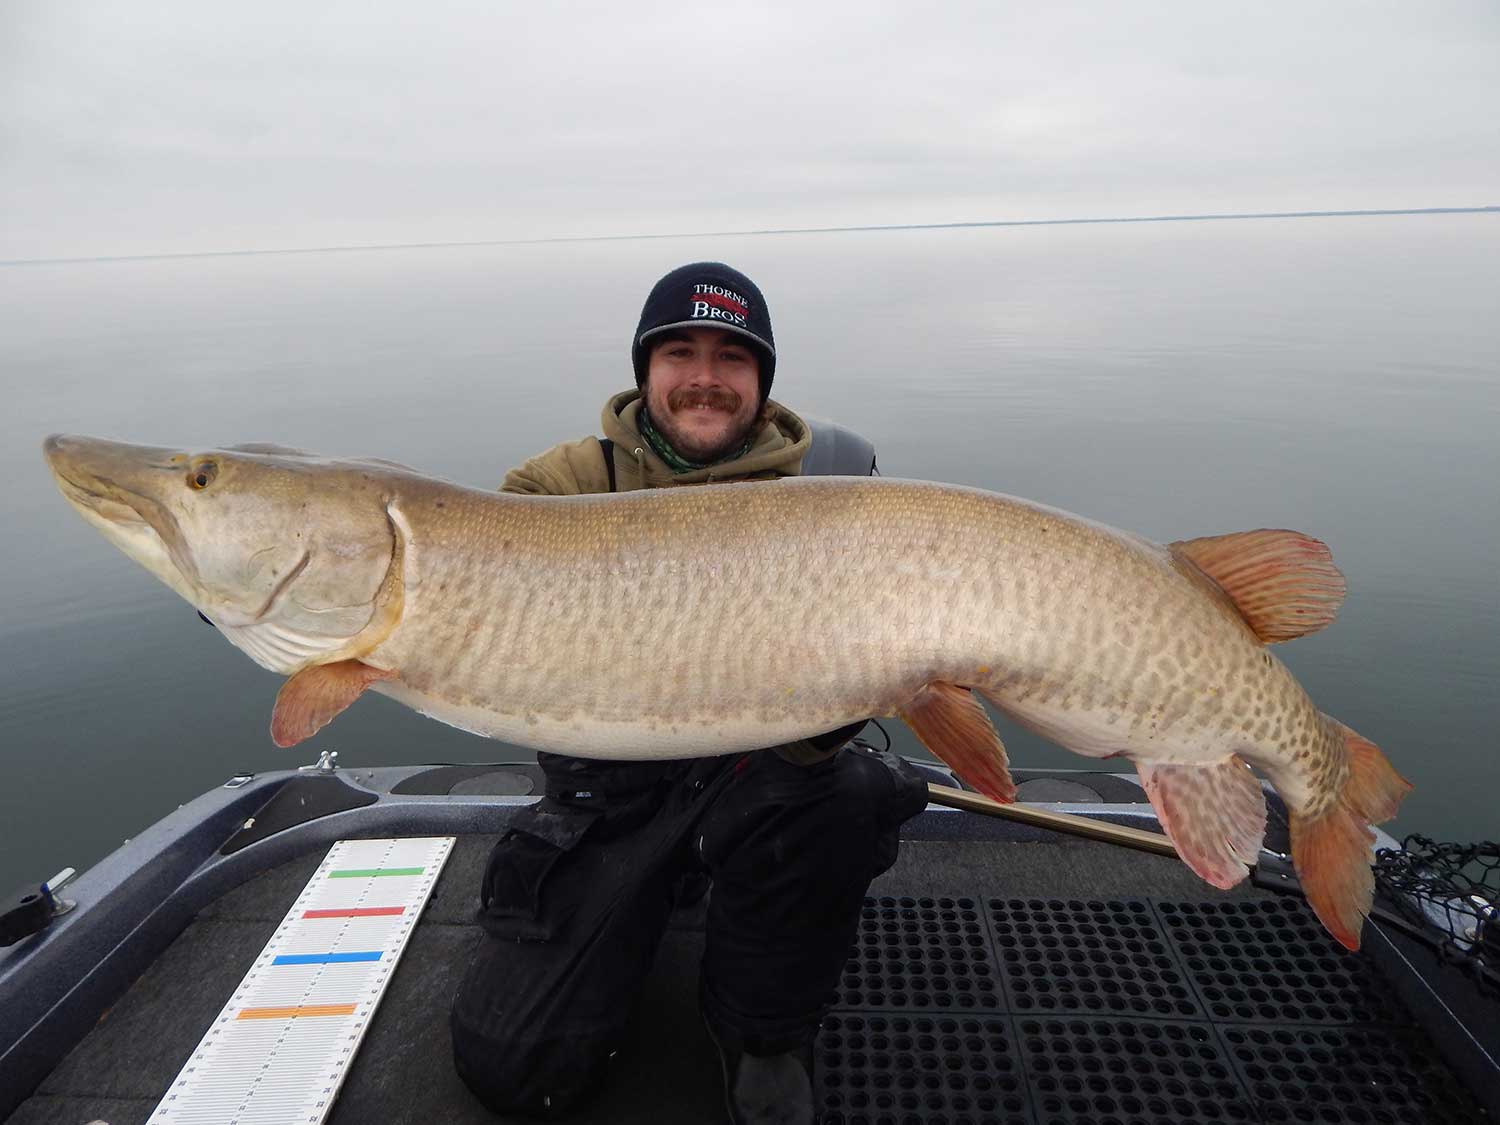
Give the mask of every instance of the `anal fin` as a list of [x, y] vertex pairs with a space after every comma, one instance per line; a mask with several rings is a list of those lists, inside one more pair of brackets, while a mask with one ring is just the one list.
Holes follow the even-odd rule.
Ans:
[[1205, 764], [1160, 764], [1136, 762], [1138, 772], [1158, 818], [1185, 863], [1202, 878], [1218, 888], [1227, 889], [1241, 881], [1261, 851], [1266, 825], [1266, 806], [1261, 786], [1246, 764], [1234, 754], [1218, 762]]
[[350, 705], [374, 682], [396, 678], [397, 672], [378, 669], [357, 660], [345, 660], [307, 667], [288, 678], [278, 693], [271, 722], [271, 734], [276, 746], [289, 747], [309, 738]]
[[926, 686], [897, 713], [927, 749], [983, 794], [1003, 803], [1015, 802], [1016, 787], [1009, 773], [1005, 748], [982, 705], [970, 690], [952, 683], [934, 682]]

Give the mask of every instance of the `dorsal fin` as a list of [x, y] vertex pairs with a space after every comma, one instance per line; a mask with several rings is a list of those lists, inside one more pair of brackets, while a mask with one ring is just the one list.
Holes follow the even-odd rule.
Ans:
[[261, 455], [291, 456], [303, 458], [312, 458], [316, 456], [305, 451], [276, 443], [258, 442], [247, 442], [224, 447], [226, 452], [236, 452]]
[[389, 459], [373, 457], [360, 457], [347, 459], [352, 463], [359, 464], [366, 464], [388, 469], [394, 469], [411, 474], [418, 474], [417, 470], [408, 465]]
[[1293, 639], [1321, 629], [1333, 621], [1345, 595], [1345, 578], [1333, 564], [1330, 551], [1321, 541], [1291, 530], [1263, 529], [1173, 542], [1169, 548], [1192, 563], [1224, 591], [1259, 638], [1266, 644]]

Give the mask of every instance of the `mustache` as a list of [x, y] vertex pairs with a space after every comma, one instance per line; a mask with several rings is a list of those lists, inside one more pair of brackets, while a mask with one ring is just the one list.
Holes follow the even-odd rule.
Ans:
[[718, 387], [707, 388], [678, 388], [670, 392], [667, 397], [668, 408], [673, 411], [695, 407], [703, 405], [732, 414], [738, 411], [742, 403], [742, 397], [728, 388]]

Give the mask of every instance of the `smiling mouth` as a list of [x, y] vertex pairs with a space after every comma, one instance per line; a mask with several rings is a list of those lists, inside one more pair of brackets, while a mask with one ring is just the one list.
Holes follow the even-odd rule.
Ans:
[[723, 401], [710, 398], [704, 398], [669, 405], [670, 412], [679, 418], [694, 417], [718, 417], [726, 419], [733, 419], [739, 404], [730, 404]]
[[725, 388], [713, 387], [677, 388], [666, 397], [669, 412], [686, 415], [721, 413], [732, 416], [739, 410], [742, 401], [740, 396]]

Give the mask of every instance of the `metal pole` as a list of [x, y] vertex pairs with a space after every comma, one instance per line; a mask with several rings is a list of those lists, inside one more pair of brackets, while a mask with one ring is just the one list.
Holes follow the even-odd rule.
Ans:
[[1003, 804], [985, 796], [951, 787], [928, 783], [929, 797], [935, 803], [962, 810], [1001, 818], [1083, 837], [1121, 845], [1176, 858], [1178, 853], [1168, 837], [1162, 834], [1118, 825], [1108, 822], [1042, 809], [1022, 804]]

